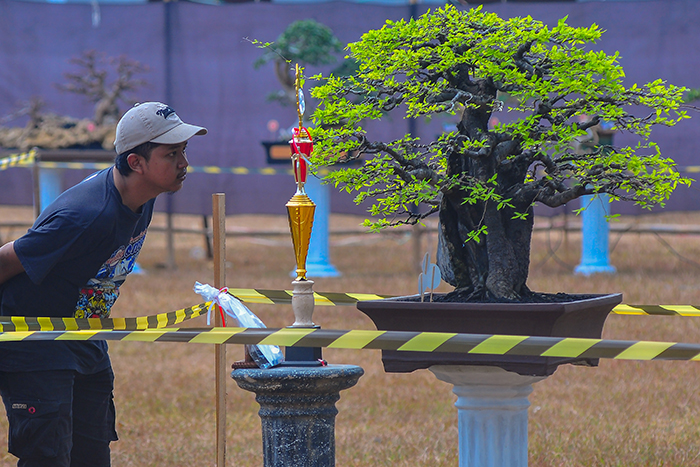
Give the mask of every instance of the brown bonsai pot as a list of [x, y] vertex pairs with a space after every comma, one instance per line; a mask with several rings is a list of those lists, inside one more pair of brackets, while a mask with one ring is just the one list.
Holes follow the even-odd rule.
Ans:
[[[480, 303], [424, 302], [416, 301], [417, 296], [357, 302], [357, 308], [371, 318], [378, 330], [406, 331], [455, 332], [459, 333], [591, 338], [601, 338], [604, 322], [614, 307], [622, 301], [622, 294], [599, 295], [573, 296], [574, 301], [546, 303]], [[442, 352], [423, 352], [382, 350], [382, 360], [386, 372], [410, 372], [436, 365], [482, 365], [495, 366], [523, 375], [550, 376], [560, 364], [571, 363], [597, 367], [598, 359], [588, 358], [567, 358], [509, 355], [488, 355]]]

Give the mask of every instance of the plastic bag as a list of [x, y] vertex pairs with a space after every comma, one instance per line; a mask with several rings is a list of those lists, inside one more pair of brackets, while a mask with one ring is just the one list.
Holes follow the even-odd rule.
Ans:
[[[237, 299], [231, 295], [227, 293], [226, 289], [219, 290], [207, 284], [202, 284], [195, 281], [194, 291], [199, 294], [207, 301], [213, 301], [212, 305], [209, 310], [211, 312], [214, 303], [218, 304], [225, 313], [235, 319], [240, 327], [251, 328], [265, 328], [264, 323], [251, 311]], [[258, 366], [263, 369], [269, 368], [277, 365], [283, 362], [284, 358], [283, 354], [278, 346], [270, 345], [246, 345], [248, 352]], [[210, 313], [207, 316], [207, 325], [210, 325]]]

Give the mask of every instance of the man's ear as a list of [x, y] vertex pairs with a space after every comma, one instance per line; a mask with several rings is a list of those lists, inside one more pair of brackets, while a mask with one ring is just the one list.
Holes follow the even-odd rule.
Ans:
[[143, 173], [143, 169], [144, 159], [143, 157], [135, 153], [130, 153], [126, 159], [128, 164], [132, 171], [139, 173]]

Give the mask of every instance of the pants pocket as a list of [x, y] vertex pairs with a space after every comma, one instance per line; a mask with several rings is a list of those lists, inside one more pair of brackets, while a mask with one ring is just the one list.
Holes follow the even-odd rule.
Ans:
[[50, 458], [57, 457], [61, 437], [60, 430], [59, 401], [12, 400], [9, 405], [10, 411], [8, 415], [10, 428], [9, 439], [9, 452], [21, 459]]

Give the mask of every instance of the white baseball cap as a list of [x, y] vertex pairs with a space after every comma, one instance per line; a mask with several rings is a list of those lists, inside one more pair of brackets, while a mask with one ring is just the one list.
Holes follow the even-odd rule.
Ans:
[[136, 105], [126, 112], [119, 122], [116, 129], [115, 147], [117, 154], [121, 154], [147, 142], [166, 144], [177, 144], [188, 140], [195, 135], [207, 135], [207, 128], [188, 124], [183, 122], [173, 109], [163, 103], [155, 102], [147, 102]]

